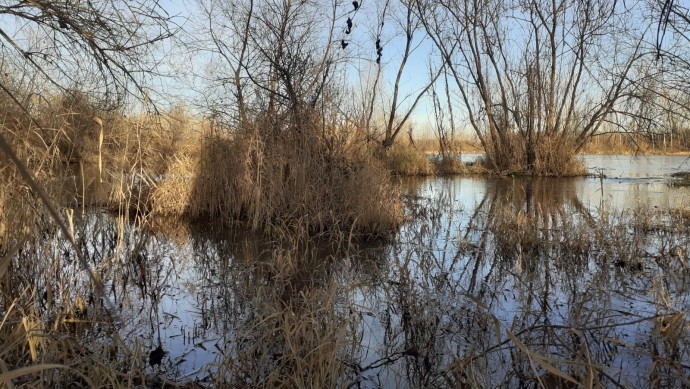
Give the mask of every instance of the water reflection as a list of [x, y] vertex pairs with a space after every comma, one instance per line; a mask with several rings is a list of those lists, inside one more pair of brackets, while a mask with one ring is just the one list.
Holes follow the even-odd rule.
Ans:
[[[639, 204], [660, 204], [687, 195], [683, 190], [651, 191], [642, 184], [634, 197], [648, 196], [649, 202], [617, 200], [614, 179], [466, 178], [428, 178], [405, 182], [409, 219], [393, 241], [368, 244], [269, 239], [244, 231], [227, 232], [209, 225], [185, 225], [167, 220], [128, 221], [126, 217], [94, 212], [75, 222], [77, 243], [106, 284], [105, 298], [117, 307], [113, 324], [99, 313], [99, 298], [80, 272], [65, 240], [55, 231], [48, 231], [19, 254], [7, 279], [12, 282], [12, 289], [37, 288], [35, 306], [43, 312], [55, 312], [56, 305], [70, 321], [52, 318], [56, 328], [79, 319], [88, 325], [68, 329], [86, 344], [100, 344], [126, 367], [138, 364], [151, 375], [191, 379], [213, 385], [300, 387], [527, 387], [567, 385], [568, 379], [605, 386], [668, 387], [688, 385], [690, 343], [688, 339], [690, 223], [682, 213], [640, 208]], [[160, 364], [149, 364], [150, 351], [165, 350]], [[5, 311], [19, 296], [5, 293]], [[85, 306], [73, 310], [76, 295], [83, 296]], [[125, 350], [141, 349], [136, 355]]]
[[[646, 386], [653, 383], [672, 386], [686, 383], [687, 366], [677, 363], [679, 354], [687, 356], [688, 346], [685, 336], [659, 336], [666, 314], [686, 320], [687, 295], [682, 293], [672, 300], [659, 301], [659, 295], [682, 288], [689, 275], [682, 258], [657, 250], [662, 246], [681, 245], [687, 254], [688, 244], [687, 228], [652, 234], [634, 214], [621, 213], [615, 218], [592, 213], [578, 198], [576, 189], [582, 180], [505, 179], [484, 181], [482, 197], [458, 198], [463, 188], [454, 180], [425, 180], [410, 192], [427, 195], [415, 198], [415, 221], [402, 230], [399, 244], [390, 259], [389, 284], [362, 292], [360, 304], [370, 307], [377, 313], [367, 323], [372, 353], [366, 366], [372, 368], [396, 355], [394, 366], [376, 371], [369, 381], [408, 385], [412, 387], [441, 386], [519, 387], [558, 382], [565, 384], [564, 378], [549, 373], [546, 367], [555, 366], [579, 382], [590, 377], [605, 386], [620, 385]], [[670, 337], [674, 341], [672, 355], [657, 352]], [[659, 264], [662, 260], [676, 263], [671, 269]], [[478, 204], [466, 210], [467, 203]]]
[[[648, 207], [670, 208], [686, 206], [690, 201], [690, 189], [669, 190], [668, 185], [670, 174], [690, 170], [690, 158], [686, 156], [640, 156], [602, 155], [586, 155], [581, 157], [592, 174], [599, 174], [603, 176], [576, 179], [573, 188], [583, 205], [593, 210], [604, 207], [610, 210], [622, 210], [627, 208]], [[477, 197], [482, 198], [486, 190], [484, 185], [494, 180], [481, 177], [465, 177], [452, 180], [457, 192], [456, 198], [465, 203], [465, 208], [474, 208]], [[471, 161], [481, 155], [475, 154], [465, 154], [462, 160]], [[559, 185], [569, 179], [554, 179], [552, 185]]]

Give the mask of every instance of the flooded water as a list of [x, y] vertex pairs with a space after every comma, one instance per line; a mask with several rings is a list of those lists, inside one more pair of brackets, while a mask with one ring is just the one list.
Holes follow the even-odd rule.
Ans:
[[[456, 200], [461, 201], [466, 208], [472, 208], [489, 192], [493, 191], [495, 186], [519, 186], [531, 181], [534, 188], [554, 190], [566, 197], [577, 199], [579, 203], [591, 210], [603, 205], [610, 209], [619, 209], [642, 207], [654, 207], [671, 208], [689, 206], [688, 190], [669, 190], [668, 184], [670, 175], [677, 172], [690, 170], [690, 159], [686, 156], [644, 156], [602, 155], [587, 155], [581, 157], [591, 173], [603, 177], [573, 178], [555, 178], [531, 180], [511, 179], [486, 179], [482, 177], [473, 177], [455, 178], [445, 184], [456, 188], [447, 190], [458, 191], [454, 196]], [[476, 154], [468, 154], [463, 156], [463, 161], [472, 161], [481, 155]], [[438, 180], [434, 180], [434, 186], [438, 185]]]
[[[115, 305], [119, 336], [128, 344], [152, 350], [159, 345], [167, 352], [159, 365], [149, 367], [151, 372], [175, 379], [192, 379], [209, 384], [227, 382], [257, 387], [304, 368], [308, 376], [316, 355], [322, 369], [337, 365], [337, 387], [535, 387], [565, 380], [549, 372], [551, 366], [579, 382], [594, 382], [606, 387], [676, 387], [688, 384], [690, 368], [688, 311], [690, 307], [690, 230], [663, 210], [689, 207], [690, 190], [667, 186], [671, 172], [690, 169], [686, 157], [585, 156], [586, 165], [604, 174], [598, 177], [564, 179], [459, 177], [403, 180], [406, 207], [411, 216], [392, 241], [354, 245], [349, 251], [318, 245], [291, 246], [245, 233], [219, 233], [210, 226], [160, 226], [147, 228], [123, 225], [106, 213], [89, 214], [84, 228], [77, 233], [106, 282], [107, 298]], [[636, 217], [643, 209], [661, 211], [642, 220]], [[65, 248], [58, 240], [42, 247], [47, 251]], [[75, 270], [63, 266], [65, 275]]]

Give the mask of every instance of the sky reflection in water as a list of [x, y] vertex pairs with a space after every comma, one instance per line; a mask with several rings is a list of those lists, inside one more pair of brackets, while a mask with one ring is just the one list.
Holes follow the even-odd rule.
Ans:
[[[535, 384], [533, 369], [544, 372], [507, 341], [507, 329], [518, 336], [532, 351], [563, 360], [582, 359], [585, 345], [587, 358], [607, 368], [602, 383], [608, 387], [614, 381], [640, 388], [653, 382], [651, 353], [661, 353], [653, 339], [655, 320], [639, 320], [659, 313], [651, 284], [662, 282], [673, 298], [667, 309], [674, 312], [689, 310], [687, 268], [672, 272], [655, 262], [664, 255], [656, 242], [621, 224], [612, 238], [622, 249], [586, 240], [593, 235], [587, 227], [601, 222], [602, 215], [640, 208], [673, 208], [688, 205], [689, 190], [666, 186], [669, 173], [688, 164], [684, 157], [649, 157], [633, 160], [628, 157], [586, 156], [589, 167], [603, 167], [606, 178], [573, 178], [569, 179], [472, 177], [409, 179], [402, 184], [413, 220], [403, 226], [394, 243], [361, 245], [357, 255], [341, 258], [326, 271], [304, 273], [303, 279], [312, 278], [305, 288], [338, 288], [337, 299], [323, 304], [334, 304], [337, 314], [355, 325], [349, 347], [340, 351], [346, 361], [344, 381], [360, 387], [448, 386], [467, 381], [487, 387]], [[142, 264], [130, 264], [111, 285], [123, 322], [122, 337], [152, 348], [160, 341], [168, 353], [161, 368], [168, 376], [203, 378], [215, 371], [214, 362], [239, 355], [242, 347], [236, 337], [249, 331], [258, 323], [258, 292], [273, 287], [274, 268], [270, 265], [276, 244], [252, 235], [212, 236], [203, 231], [172, 231], [164, 229], [145, 238]], [[672, 386], [680, 381], [665, 380], [674, 368], [688, 373], [688, 369], [657, 361], [659, 367], [654, 372]], [[632, 268], [621, 261], [645, 249], [653, 255]], [[689, 236], [660, 238], [685, 248], [687, 254]], [[581, 369], [561, 366], [575, 376]], [[687, 344], [676, 352], [687, 357]], [[131, 228], [132, 237], [144, 232]]]

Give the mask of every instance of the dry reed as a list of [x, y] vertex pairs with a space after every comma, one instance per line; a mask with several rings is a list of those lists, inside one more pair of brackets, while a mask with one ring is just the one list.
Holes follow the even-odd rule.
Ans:
[[398, 143], [387, 149], [378, 151], [379, 156], [384, 162], [386, 166], [393, 174], [401, 176], [422, 176], [435, 174], [434, 166], [429, 156], [422, 152], [412, 145], [403, 143]]
[[215, 130], [204, 136], [198, 157], [190, 154], [173, 162], [169, 173], [157, 187], [152, 196], [154, 213], [217, 220], [227, 224], [246, 222], [252, 228], [270, 232], [276, 229], [302, 230], [311, 235], [346, 232], [369, 237], [383, 236], [389, 233], [401, 222], [401, 211], [396, 188], [388, 181], [388, 172], [372, 158], [348, 144], [327, 143], [316, 124], [305, 122], [299, 130], [292, 128], [277, 134], [266, 134], [251, 128], [230, 135]]

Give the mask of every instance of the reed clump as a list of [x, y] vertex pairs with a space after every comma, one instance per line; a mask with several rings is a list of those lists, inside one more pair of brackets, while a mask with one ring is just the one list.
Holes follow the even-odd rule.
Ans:
[[[31, 113], [16, 108], [6, 95], [0, 103], [8, 108], [3, 113], [3, 130], [12, 147], [57, 207], [85, 211], [87, 207], [105, 207], [119, 214], [131, 212], [181, 218], [220, 220], [225, 226], [244, 222], [254, 229], [269, 232], [281, 229], [303, 232], [309, 235], [331, 233], [367, 237], [386, 237], [401, 223], [402, 215], [398, 188], [389, 181], [389, 171], [371, 152], [366, 143], [326, 120], [321, 113], [308, 110], [282, 119], [275, 117], [228, 126], [194, 121], [184, 108], [175, 108], [164, 114], [127, 116], [122, 109], [102, 106], [84, 94], [76, 92], [44, 97]], [[3, 164], [3, 176], [17, 178], [11, 163]], [[12, 189], [8, 189], [2, 198], [10, 198]], [[0, 228], [7, 230], [6, 221], [1, 221]]]
[[577, 156], [574, 142], [567, 138], [543, 136], [538, 142], [528, 143], [518, 134], [507, 134], [502, 144], [506, 147], [489, 149], [483, 161], [486, 169], [494, 174], [501, 175], [520, 175], [550, 177], [559, 177], [582, 176], [588, 174], [587, 168]]
[[[7, 109], [0, 113], [3, 135], [19, 158], [56, 206], [83, 210], [93, 206], [106, 207], [119, 212], [147, 211], [150, 193], [170, 165], [189, 153], [190, 149], [199, 145], [196, 127], [182, 108], [176, 108], [164, 114], [127, 117], [122, 109], [103, 106], [81, 93], [70, 92], [61, 95], [43, 96], [28, 101], [35, 101], [21, 110], [7, 95], [0, 95], [0, 105]], [[0, 173], [5, 180], [4, 190], [10, 192], [23, 185], [13, 164], [3, 152], [0, 157], [3, 165]]]
[[453, 175], [460, 174], [468, 172], [467, 168], [461, 161], [458, 156], [452, 155], [440, 155], [434, 159], [433, 162], [436, 173], [440, 175]]
[[276, 129], [267, 129], [256, 123], [231, 131], [225, 128], [215, 128], [205, 134], [201, 142], [199, 159], [195, 160], [193, 155], [175, 160], [168, 175], [158, 186], [152, 197], [154, 213], [183, 216], [198, 219], [218, 220], [225, 224], [248, 223], [251, 228], [271, 232], [277, 228], [305, 232], [309, 235], [342, 232], [371, 237], [388, 235], [401, 222], [402, 214], [398, 190], [389, 180], [389, 172], [365, 150], [364, 145], [345, 141], [336, 141], [335, 137], [324, 136], [325, 131], [316, 117], [305, 116], [299, 123]]
[[385, 165], [394, 175], [405, 176], [425, 176], [435, 174], [435, 170], [434, 165], [428, 155], [421, 151], [413, 145], [405, 143], [397, 143], [389, 148], [377, 151], [376, 153], [380, 159], [384, 161]]

